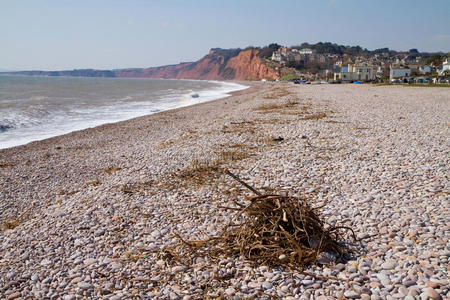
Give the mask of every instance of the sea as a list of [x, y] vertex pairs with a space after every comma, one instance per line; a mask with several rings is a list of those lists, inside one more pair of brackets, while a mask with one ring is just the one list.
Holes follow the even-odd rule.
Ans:
[[225, 97], [231, 92], [247, 88], [246, 86], [230, 82], [187, 80], [112, 78], [62, 77], [0, 75], [0, 149], [22, 145], [30, 142], [44, 139], [104, 124], [117, 122], [176, 108], [192, 105]]

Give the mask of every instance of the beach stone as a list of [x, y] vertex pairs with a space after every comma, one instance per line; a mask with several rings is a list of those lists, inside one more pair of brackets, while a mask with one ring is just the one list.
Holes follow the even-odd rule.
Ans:
[[225, 292], [228, 296], [232, 296], [234, 295], [236, 291], [233, 287], [230, 287], [226, 289]]
[[439, 283], [431, 281], [427, 281], [426, 284], [427, 287], [430, 287], [434, 289], [439, 287]]
[[172, 292], [169, 293], [169, 297], [171, 300], [175, 300], [180, 298], [176, 293]]
[[76, 299], [76, 296], [71, 294], [67, 294], [69, 295], [65, 295], [63, 296], [63, 300], [72, 300]]
[[359, 299], [360, 297], [360, 295], [353, 291], [345, 291], [344, 294], [345, 297], [349, 299]]
[[96, 263], [97, 261], [98, 260], [91, 258], [87, 258], [89, 259], [85, 259], [83, 262], [85, 266], [88, 266]]
[[356, 266], [354, 265], [350, 265], [348, 268], [348, 272], [352, 273], [356, 273], [358, 271]]
[[185, 268], [182, 266], [176, 266], [172, 268], [172, 272], [174, 273], [178, 273], [183, 271]]
[[395, 261], [391, 260], [389, 261], [388, 261], [382, 264], [381, 267], [385, 270], [390, 270], [395, 268], [397, 264]]
[[6, 298], [9, 300], [16, 299], [22, 296], [20, 292], [16, 292], [11, 294]]
[[387, 286], [390, 285], [390, 281], [391, 283], [389, 276], [386, 275], [382, 273], [378, 273], [376, 276], [380, 281], [383, 286]]
[[253, 281], [249, 283], [248, 282], [248, 287], [255, 289], [259, 289], [261, 288], [261, 284], [262, 283]]
[[93, 288], [93, 285], [89, 283], [85, 282], [78, 282], [77, 286], [82, 289], [84, 290], [88, 290]]
[[273, 287], [272, 283], [268, 282], [269, 281], [264, 281], [262, 284], [262, 288], [265, 290], [271, 289]]
[[414, 297], [420, 294], [420, 290], [417, 288], [410, 288], [408, 294], [409, 295]]
[[328, 252], [321, 252], [317, 257], [317, 262], [321, 264], [330, 264], [335, 262], [337, 258], [336, 255], [333, 254]]
[[403, 282], [402, 285], [406, 287], [410, 287], [416, 285], [416, 281], [412, 280], [407, 280]]
[[406, 287], [403, 286], [399, 288], [398, 291], [404, 296], [408, 295], [409, 291]]
[[41, 261], [40, 265], [43, 266], [48, 266], [53, 263], [49, 260], [47, 259], [45, 259]]
[[113, 262], [110, 264], [110, 268], [113, 270], [118, 270], [122, 268], [122, 264], [117, 262]]
[[284, 261], [286, 259], [286, 255], [282, 254], [277, 258], [281, 261]]
[[341, 271], [345, 269], [346, 268], [345, 264], [341, 263], [340, 263], [338, 264], [337, 264], [333, 266], [329, 267], [332, 269], [337, 271]]
[[72, 284], [76, 284], [82, 281], [83, 279], [82, 277], [78, 276], [76, 277], [75, 277], [70, 281]]
[[439, 300], [440, 298], [440, 297], [439, 293], [432, 288], [431, 287], [427, 287], [429, 288], [426, 288], [425, 292], [426, 296], [434, 300]]

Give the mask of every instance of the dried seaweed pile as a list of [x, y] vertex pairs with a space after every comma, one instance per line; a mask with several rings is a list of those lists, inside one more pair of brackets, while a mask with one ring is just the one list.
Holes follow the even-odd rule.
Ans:
[[254, 192], [255, 196], [247, 198], [249, 204], [234, 202], [237, 207], [224, 207], [235, 212], [232, 220], [219, 235], [202, 240], [189, 241], [183, 240], [181, 236], [177, 235], [181, 242], [177, 245], [163, 250], [170, 257], [187, 257], [206, 256], [214, 259], [224, 257], [232, 257], [241, 256], [253, 262], [275, 266], [283, 265], [293, 268], [297, 268], [309, 263], [315, 263], [320, 253], [330, 253], [338, 258], [343, 256], [350, 251], [346, 246], [339, 242], [344, 239], [344, 233], [353, 231], [346, 227], [329, 227], [327, 230], [325, 224], [316, 213], [317, 208], [313, 209], [304, 198], [293, 197], [273, 194], [263, 195], [231, 173], [227, 171], [229, 175]]

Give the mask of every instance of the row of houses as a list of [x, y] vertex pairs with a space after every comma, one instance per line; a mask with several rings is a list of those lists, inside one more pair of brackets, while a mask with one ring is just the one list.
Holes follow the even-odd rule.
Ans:
[[[334, 81], [372, 81], [380, 78], [383, 71], [381, 67], [377, 67], [367, 62], [360, 62], [356, 63], [351, 63], [346, 66], [342, 66], [339, 72], [334, 72]], [[423, 75], [428, 74], [434, 71], [432, 67], [427, 65], [417, 66], [398, 64], [389, 65], [389, 79], [394, 80], [406, 77], [410, 77], [414, 74], [419, 74]], [[450, 61], [448, 58], [437, 71], [438, 76], [443, 76], [450, 72]]]
[[318, 54], [313, 50], [308, 48], [298, 49], [289, 49], [286, 47], [281, 47], [276, 51], [274, 51], [272, 55], [271, 60], [278, 62], [283, 65], [289, 62], [298, 62], [302, 61], [307, 62], [312, 62], [316, 61], [324, 64], [327, 60], [327, 55], [322, 54]]
[[[302, 70], [307, 73], [310, 71], [307, 67], [317, 68], [317, 64], [307, 64], [313, 62], [322, 64], [318, 65], [323, 68], [319, 73], [310, 75], [317, 78], [319, 77], [344, 81], [370, 81], [378, 79], [384, 80], [388, 78], [392, 80], [400, 78], [412, 76], [427, 75], [437, 72], [439, 76], [443, 76], [444, 72], [448, 69], [448, 59], [443, 63], [442, 67], [424, 64], [424, 58], [412, 52], [407, 54], [401, 53], [391, 56], [388, 52], [373, 54], [369, 57], [359, 56], [352, 56], [348, 54], [329, 54], [317, 53], [314, 49], [306, 48], [293, 48], [281, 47], [272, 53], [271, 59], [277, 62], [282, 66], [286, 65], [293, 67], [301, 66], [298, 70]], [[304, 70], [300, 68], [307, 66]]]

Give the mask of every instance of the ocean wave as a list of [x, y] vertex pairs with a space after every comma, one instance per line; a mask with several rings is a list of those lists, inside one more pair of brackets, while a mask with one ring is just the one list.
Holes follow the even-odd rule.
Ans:
[[[0, 96], [0, 148], [6, 148], [20, 145], [30, 142], [68, 133], [73, 131], [126, 120], [163, 111], [210, 101], [228, 96], [230, 92], [247, 88], [246, 86], [234, 83], [213, 81], [175, 80], [151, 80], [133, 81], [117, 79], [107, 80], [95, 79], [95, 90], [89, 79], [79, 80], [75, 78], [59, 78], [55, 81], [51, 78], [40, 78], [45, 84], [48, 95], [42, 96], [42, 86], [37, 86], [40, 96], [33, 96], [33, 89], [26, 83], [21, 90], [32, 96], [16, 95], [14, 102]], [[194, 98], [190, 95], [199, 94]], [[20, 78], [13, 78], [13, 80], [20, 80]], [[62, 89], [61, 82], [65, 83]], [[16, 99], [24, 99], [20, 101]]]

